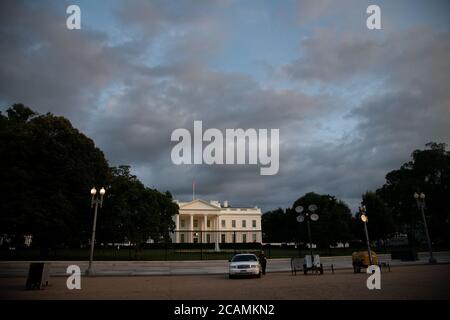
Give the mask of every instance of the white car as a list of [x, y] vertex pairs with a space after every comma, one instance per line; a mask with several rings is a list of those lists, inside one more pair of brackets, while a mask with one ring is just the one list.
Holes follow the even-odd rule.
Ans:
[[247, 253], [245, 254], [238, 254], [233, 257], [229, 262], [229, 279], [233, 278], [237, 276], [256, 276], [259, 278], [261, 277], [262, 269], [261, 265], [256, 255]]

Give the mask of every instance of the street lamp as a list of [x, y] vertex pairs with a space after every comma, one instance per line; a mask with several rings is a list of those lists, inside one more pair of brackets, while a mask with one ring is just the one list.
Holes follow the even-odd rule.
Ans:
[[106, 192], [106, 190], [102, 187], [99, 192], [100, 193], [100, 197], [96, 197], [97, 191], [95, 187], [93, 187], [90, 192], [92, 197], [91, 200], [91, 208], [95, 208], [94, 211], [94, 217], [92, 235], [91, 242], [90, 257], [89, 264], [88, 268], [86, 272], [86, 275], [92, 275], [93, 273], [92, 267], [94, 248], [95, 239], [96, 223], [97, 217], [98, 205], [100, 205], [100, 209], [102, 207], [103, 199], [104, 196]]
[[429, 263], [431, 264], [435, 264], [437, 262], [435, 258], [433, 256], [432, 246], [429, 234], [426, 220], [424, 212], [426, 206], [425, 201], [425, 194], [421, 192], [422, 193], [415, 192], [414, 195], [418, 209], [421, 211], [426, 236], [430, 255], [429, 259]]
[[369, 238], [367, 225], [368, 221], [368, 217], [366, 214], [366, 207], [363, 205], [359, 207], [360, 217], [361, 221], [363, 222], [364, 226], [365, 233], [367, 246], [368, 250], [369, 260], [370, 265], [372, 265], [372, 255], [371, 251]]
[[313, 267], [314, 265], [314, 258], [313, 254], [312, 241], [310, 225], [310, 220], [315, 222], [319, 219], [319, 215], [314, 212], [318, 209], [315, 204], [311, 204], [308, 208], [309, 212], [305, 212], [303, 215], [304, 208], [302, 206], [298, 206], [294, 209], [300, 215], [296, 218], [299, 223], [301, 223], [306, 220], [307, 221], [307, 225], [310, 248], [311, 260]]

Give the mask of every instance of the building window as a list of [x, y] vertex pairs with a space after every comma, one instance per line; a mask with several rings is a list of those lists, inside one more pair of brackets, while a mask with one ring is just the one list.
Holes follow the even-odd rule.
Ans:
[[256, 228], [256, 220], [252, 220], [252, 227], [255, 228]]
[[246, 220], [242, 220], [242, 228], [246, 228]]
[[181, 219], [183, 220], [180, 220], [181, 228], [184, 228], [185, 226], [185, 220]]
[[182, 234], [180, 236], [180, 242], [183, 243], [185, 242], [185, 236], [186, 235]]
[[247, 239], [246, 234], [243, 234], [242, 237], [242, 242], [245, 243], [247, 242]]
[[232, 242], [235, 243], [236, 243], [236, 235], [237, 234], [233, 233], [232, 238]]
[[211, 226], [211, 221], [209, 220], [207, 220], [207, 228], [210, 228]]
[[221, 234], [221, 242], [224, 243], [226, 242], [226, 235], [225, 234]]
[[198, 220], [194, 220], [193, 225], [194, 228], [198, 228]]
[[225, 228], [226, 226], [226, 221], [225, 220], [221, 220], [221, 224], [222, 228]]
[[257, 234], [252, 234], [253, 242], [257, 242]]
[[207, 234], [206, 237], [206, 242], [209, 243], [211, 242], [211, 239], [210, 234]]
[[236, 220], [232, 220], [232, 228], [236, 228]]

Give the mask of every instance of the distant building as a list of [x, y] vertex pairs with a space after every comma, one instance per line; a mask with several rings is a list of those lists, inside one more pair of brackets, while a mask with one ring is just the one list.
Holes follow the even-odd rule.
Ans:
[[230, 207], [227, 200], [222, 204], [217, 201], [206, 201], [197, 199], [190, 202], [181, 202], [175, 201], [179, 206], [179, 214], [174, 216], [175, 225], [176, 225], [175, 231], [172, 235], [172, 241], [176, 243], [230, 243], [237, 242], [244, 243], [255, 242], [262, 243], [261, 220], [261, 210], [257, 207]]

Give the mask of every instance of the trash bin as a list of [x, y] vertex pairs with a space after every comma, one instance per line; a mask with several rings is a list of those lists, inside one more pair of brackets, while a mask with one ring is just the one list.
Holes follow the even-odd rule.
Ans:
[[40, 290], [43, 286], [48, 286], [49, 274], [50, 268], [50, 264], [48, 263], [42, 263], [38, 262], [40, 263], [31, 263], [30, 266], [26, 284], [26, 289], [29, 290], [36, 289]]

